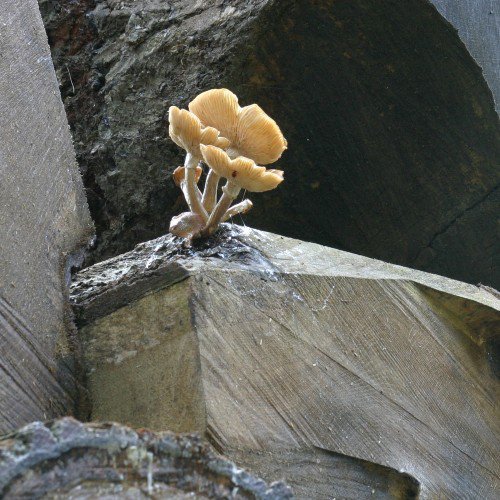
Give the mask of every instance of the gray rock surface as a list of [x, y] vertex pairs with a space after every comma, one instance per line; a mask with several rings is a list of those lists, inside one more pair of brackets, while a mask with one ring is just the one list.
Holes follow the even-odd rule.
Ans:
[[181, 436], [170, 433], [154, 433], [143, 429], [138, 431], [116, 424], [82, 424], [71, 418], [66, 418], [46, 424], [35, 422], [30, 424], [0, 441], [0, 494], [3, 499], [36, 498], [87, 500], [98, 498], [110, 500], [127, 499], [230, 499], [283, 500], [292, 498], [291, 490], [281, 482], [269, 485], [216, 454], [194, 434]]
[[67, 120], [61, 100], [45, 32], [36, 1], [0, 0], [0, 367], [0, 434], [35, 419], [47, 418], [72, 412], [77, 389], [72, 351], [76, 348], [69, 339], [68, 311], [66, 303], [69, 268], [76, 255], [90, 240], [93, 230], [73, 149]]
[[446, 275], [469, 282], [500, 286], [497, 227], [500, 143], [499, 123], [490, 91], [479, 68], [453, 28], [428, 1], [396, 2], [390, 0], [320, 1], [273, 0], [149, 1], [81, 0], [70, 3], [57, 0], [40, 0], [89, 198], [98, 231], [98, 242], [89, 263], [131, 249], [134, 244], [167, 232], [169, 218], [183, 210], [181, 198], [169, 176], [182, 159], [179, 149], [165, 136], [168, 105], [183, 106], [200, 91], [226, 85], [239, 95], [243, 104], [258, 102], [283, 128], [290, 147], [277, 166], [285, 169], [286, 182], [276, 191], [254, 197], [255, 207], [244, 219], [249, 224], [279, 233]]
[[495, 400], [499, 389], [500, 299], [495, 291], [312, 244], [250, 229], [226, 227], [210, 241], [188, 249], [170, 235], [142, 244], [131, 252], [80, 271], [71, 289], [83, 344], [91, 403], [90, 418], [114, 420], [152, 428], [202, 432], [220, 452], [268, 480], [284, 478], [299, 498], [415, 498], [420, 491], [420, 498], [497, 498], [500, 486], [497, 456], [500, 418]]

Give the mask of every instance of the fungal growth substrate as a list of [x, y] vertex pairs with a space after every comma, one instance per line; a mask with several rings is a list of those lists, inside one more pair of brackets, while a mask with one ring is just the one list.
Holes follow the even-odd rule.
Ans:
[[[283, 172], [257, 165], [268, 165], [278, 160], [288, 145], [277, 124], [256, 104], [240, 107], [237, 96], [226, 89], [213, 89], [202, 93], [189, 103], [189, 111], [173, 106], [169, 108], [169, 135], [176, 144], [186, 151], [184, 165], [177, 168], [173, 173], [174, 181], [181, 189], [190, 210], [172, 218], [170, 225], [170, 233], [184, 238], [190, 243], [193, 239], [210, 236], [220, 224], [238, 213], [245, 213], [253, 207], [249, 198], [232, 205], [242, 189], [249, 192], [261, 192], [275, 189], [283, 180]], [[203, 193], [197, 186], [203, 170], [201, 164], [202, 160], [208, 167]], [[221, 177], [226, 180], [219, 198], [218, 189]]]

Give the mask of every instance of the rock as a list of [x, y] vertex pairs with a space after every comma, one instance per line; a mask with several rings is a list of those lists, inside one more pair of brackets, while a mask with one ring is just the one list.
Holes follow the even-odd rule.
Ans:
[[252, 225], [283, 234], [446, 275], [470, 282], [500, 287], [500, 272], [496, 254], [500, 143], [499, 124], [490, 89], [456, 32], [428, 1], [355, 0], [350, 2], [247, 0], [201, 2], [173, 0], [169, 2], [97, 0], [68, 3], [55, 0], [40, 0], [87, 190], [98, 231], [98, 245], [87, 262], [94, 262], [132, 248], [134, 244], [167, 233], [169, 218], [183, 211], [182, 200], [169, 175], [182, 160], [179, 149], [165, 136], [168, 105], [183, 106], [200, 91], [226, 85], [239, 95], [243, 104], [258, 102], [283, 128], [290, 148], [276, 167], [285, 169], [286, 182], [278, 190], [255, 197], [255, 208], [244, 218]]
[[48, 424], [37, 422], [32, 423], [0, 441], [0, 493], [4, 499], [33, 498], [68, 498], [82, 500], [96, 498], [117, 499], [127, 498], [140, 499], [152, 498], [157, 499], [220, 498], [276, 500], [293, 498], [290, 489], [282, 483], [267, 484], [221, 457], [215, 455], [208, 446], [195, 435], [180, 436], [170, 433], [156, 434], [144, 429], [138, 431], [116, 424], [82, 424], [72, 418], [64, 418]]
[[73, 355], [77, 348], [67, 302], [70, 268], [82, 259], [82, 250], [92, 237], [93, 229], [73, 149], [67, 121], [60, 95], [45, 32], [36, 1], [0, 0], [1, 49], [0, 53], [0, 346], [0, 434], [36, 419], [44, 419], [72, 412], [79, 385], [78, 367]]
[[388, 498], [437, 498], [494, 498], [499, 487], [498, 450], [498, 411], [495, 400], [499, 387], [498, 333], [500, 320], [498, 292], [332, 249], [246, 228], [226, 226], [210, 240], [187, 249], [170, 235], [138, 246], [134, 251], [82, 270], [72, 285], [72, 298], [83, 343], [91, 403], [88, 417], [94, 420], [110, 420], [158, 429], [200, 432], [222, 453], [268, 480], [284, 478], [300, 498], [370, 498], [373, 494]]

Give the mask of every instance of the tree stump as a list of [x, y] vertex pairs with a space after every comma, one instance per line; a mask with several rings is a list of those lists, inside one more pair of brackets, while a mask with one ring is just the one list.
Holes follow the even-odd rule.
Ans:
[[496, 498], [499, 491], [498, 442], [498, 364], [499, 300], [493, 291], [316, 245], [254, 230], [227, 226], [210, 241], [187, 249], [170, 235], [138, 246], [134, 251], [88, 268], [78, 275], [72, 292], [84, 348], [93, 420], [110, 420], [159, 429], [202, 432], [219, 451], [268, 480], [285, 478], [299, 498], [370, 498], [412, 498], [420, 492], [422, 498]]

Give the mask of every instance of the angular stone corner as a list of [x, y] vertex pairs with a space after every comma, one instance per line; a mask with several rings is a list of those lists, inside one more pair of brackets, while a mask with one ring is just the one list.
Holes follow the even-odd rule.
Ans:
[[385, 498], [444, 497], [491, 498], [498, 486], [498, 412], [494, 403], [499, 384], [488, 339], [498, 338], [500, 300], [486, 289], [335, 250], [250, 229], [226, 229], [210, 243], [186, 250], [169, 235], [139, 246], [133, 251], [80, 272], [73, 286], [73, 299], [83, 341], [90, 394], [93, 402], [92, 419], [110, 419], [155, 429], [200, 430], [219, 451], [269, 480], [284, 478], [300, 498], [339, 497], [369, 498], [373, 493]]
[[35, 422], [0, 441], [0, 494], [4, 499], [33, 498], [64, 498], [81, 499], [100, 498], [115, 499], [122, 498], [147, 499], [225, 498], [267, 500], [283, 500], [292, 498], [291, 490], [282, 483], [268, 484], [236, 466], [222, 457], [216, 456], [209, 447], [196, 435], [175, 435], [171, 433], [154, 433], [147, 431], [138, 431], [116, 424], [82, 424], [69, 417], [46, 424]]
[[90, 241], [93, 229], [73, 148], [68, 124], [62, 103], [44, 28], [36, 1], [0, 0], [0, 30], [1, 42], [0, 65], [0, 294], [0, 384], [2, 390], [0, 401], [0, 434], [36, 419], [44, 419], [73, 412], [78, 383], [72, 353], [74, 346], [69, 339], [66, 299], [70, 265], [78, 258], [78, 252]]

